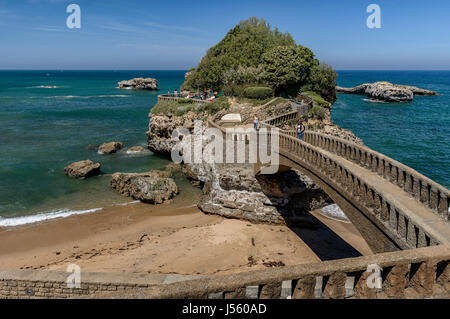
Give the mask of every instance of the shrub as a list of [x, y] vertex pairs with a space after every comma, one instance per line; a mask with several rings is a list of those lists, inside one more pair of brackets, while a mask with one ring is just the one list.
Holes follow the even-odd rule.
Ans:
[[198, 111], [203, 112], [203, 111], [207, 111], [211, 116], [211, 114], [215, 114], [218, 112], [222, 110], [228, 110], [230, 106], [229, 102], [227, 97], [218, 97], [220, 98], [216, 98], [213, 102], [207, 103], [202, 104]]
[[316, 118], [322, 120], [324, 119], [326, 115], [326, 111], [322, 106], [316, 105], [311, 109], [311, 112], [315, 119]]
[[272, 95], [274, 94], [272, 89], [268, 87], [246, 87], [244, 91], [244, 97], [252, 99], [257, 99], [262, 100], [267, 99], [274, 96]]
[[158, 103], [151, 109], [150, 114], [164, 114], [166, 115], [170, 113], [179, 116], [190, 111], [194, 111], [194, 113], [197, 109], [196, 105], [191, 102], [187, 103], [188, 102], [179, 103], [179, 99], [178, 101], [171, 101], [161, 100], [163, 101], [158, 101]]
[[235, 85], [241, 85], [253, 83], [258, 84], [262, 83], [263, 68], [261, 65], [257, 67], [248, 67], [240, 65], [237, 67], [232, 68], [227, 71], [225, 71], [223, 77], [223, 81], [224, 87]]
[[194, 102], [192, 99], [182, 98], [180, 98], [176, 101], [180, 104], [190, 104]]
[[278, 46], [271, 49], [264, 53], [262, 57], [264, 70], [264, 75], [265, 79], [270, 86], [275, 89], [277, 94], [285, 93], [285, 94], [295, 96], [301, 86], [308, 82], [311, 70], [318, 62], [314, 59], [314, 55], [310, 49], [299, 45], [293, 45], [289, 46]]
[[179, 105], [176, 101], [171, 101], [161, 100], [163, 101], [158, 101], [151, 110], [150, 113], [153, 114], [163, 114], [176, 113], [177, 110]]
[[320, 106], [324, 108], [328, 108], [330, 107], [330, 103], [328, 102], [321, 96], [315, 92], [309, 91], [305, 92], [302, 92], [302, 94], [306, 96], [311, 98], [313, 101], [313, 106]]

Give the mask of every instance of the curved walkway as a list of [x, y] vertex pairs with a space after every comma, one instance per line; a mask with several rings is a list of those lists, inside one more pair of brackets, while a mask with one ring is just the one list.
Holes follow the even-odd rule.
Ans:
[[[340, 138], [317, 132], [305, 132], [303, 142], [298, 139], [295, 131], [280, 131], [279, 138], [279, 144], [280, 164], [305, 170], [316, 177], [316, 181], [324, 188], [330, 188], [330, 192], [336, 192], [335, 198], [343, 197], [347, 203], [366, 216], [375, 227], [379, 229], [395, 243], [401, 249], [424, 247], [433, 245], [450, 243], [449, 207], [450, 190], [424, 176], [411, 168], [369, 148]], [[287, 121], [299, 117], [299, 113], [295, 111], [263, 121], [263, 126], [270, 130]], [[365, 232], [368, 237], [375, 231], [369, 228]]]

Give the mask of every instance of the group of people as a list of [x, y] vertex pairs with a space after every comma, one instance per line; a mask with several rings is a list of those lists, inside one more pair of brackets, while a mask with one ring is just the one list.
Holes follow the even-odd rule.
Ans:
[[[301, 140], [303, 140], [303, 136], [305, 131], [305, 127], [301, 119], [299, 119], [296, 126], [296, 129], [298, 137]], [[255, 114], [253, 118], [254, 128], [257, 132], [259, 130], [259, 126], [260, 127], [258, 114]]]

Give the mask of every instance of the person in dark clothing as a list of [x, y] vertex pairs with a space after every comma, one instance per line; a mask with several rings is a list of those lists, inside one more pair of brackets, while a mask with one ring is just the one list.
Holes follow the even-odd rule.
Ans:
[[305, 130], [305, 126], [303, 124], [301, 119], [299, 119], [297, 125], [297, 130], [298, 138], [301, 140], [303, 140], [303, 135]]

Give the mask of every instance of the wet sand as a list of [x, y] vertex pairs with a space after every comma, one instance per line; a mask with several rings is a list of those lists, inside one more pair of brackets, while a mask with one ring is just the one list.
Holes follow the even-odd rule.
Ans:
[[[69, 265], [74, 263], [80, 266], [83, 271], [96, 272], [107, 272], [199, 274], [222, 274], [321, 261], [320, 254], [314, 251], [297, 233], [286, 226], [257, 224], [201, 213], [192, 202], [185, 206], [168, 204], [154, 206], [141, 203], [110, 207], [98, 212], [16, 227], [0, 228], [0, 269], [21, 269], [66, 270]], [[314, 213], [317, 218], [334, 231], [342, 233], [345, 240], [363, 254], [371, 253], [364, 241], [355, 230], [353, 225], [331, 220]]]
[[199, 274], [229, 273], [263, 268], [275, 265], [307, 263], [319, 260], [309, 247], [286, 226], [257, 225], [238, 220], [229, 220], [218, 216], [202, 214], [195, 206], [174, 208], [169, 205], [152, 206], [140, 203], [114, 207], [91, 214], [74, 216], [63, 219], [49, 221], [38, 224], [0, 229], [0, 269], [32, 269], [65, 270], [69, 264], [76, 263], [85, 271], [116, 272]]

